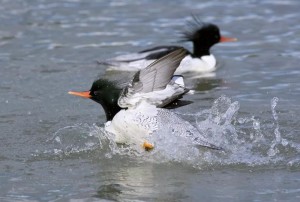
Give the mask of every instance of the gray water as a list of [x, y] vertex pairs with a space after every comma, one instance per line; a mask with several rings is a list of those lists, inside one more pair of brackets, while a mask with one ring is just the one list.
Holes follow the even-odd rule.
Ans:
[[[58, 1], [36, 0], [0, 0], [0, 101], [1, 105], [0, 116], [1, 133], [0, 138], [0, 201], [279, 201], [300, 201], [300, 138], [299, 134], [300, 62], [300, 0], [276, 0], [202, 1], [191, 0], [183, 1], [119, 1], [91, 0], [87, 1], [73, 0]], [[68, 90], [88, 90], [94, 79], [100, 76], [116, 79], [128, 75], [106, 71], [104, 66], [97, 66], [96, 60], [136, 51], [162, 44], [176, 44], [191, 48], [191, 44], [179, 42], [180, 32], [185, 29], [186, 21], [191, 19], [191, 14], [197, 15], [201, 20], [219, 25], [223, 35], [237, 37], [240, 41], [233, 43], [217, 44], [212, 50], [220, 65], [214, 76], [191, 79], [196, 75], [186, 75], [187, 85], [197, 91], [185, 98], [195, 103], [176, 110], [178, 114], [198, 127], [208, 138], [223, 147], [225, 151], [214, 151], [191, 148], [188, 144], [176, 136], [171, 136], [168, 130], [154, 137], [157, 147], [152, 153], [116, 146], [103, 131], [105, 116], [100, 106], [95, 103], [68, 95]]]

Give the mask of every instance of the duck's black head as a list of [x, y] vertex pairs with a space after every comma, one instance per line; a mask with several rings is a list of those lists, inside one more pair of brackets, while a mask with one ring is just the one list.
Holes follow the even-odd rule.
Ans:
[[210, 48], [214, 45], [221, 42], [225, 42], [236, 41], [236, 38], [232, 38], [221, 36], [219, 27], [217, 25], [209, 23], [204, 23], [199, 21], [199, 20], [195, 18], [194, 22], [189, 22], [191, 29], [183, 33], [184, 34], [183, 38], [185, 41], [189, 41], [193, 42], [194, 49], [193, 56], [195, 57], [199, 57], [210, 54]]
[[122, 89], [117, 87], [117, 85], [113, 82], [103, 79], [99, 79], [95, 81], [94, 82], [90, 90], [88, 91], [78, 92], [70, 91], [69, 94], [70, 94], [86, 98], [88, 98], [102, 105], [103, 108], [105, 112], [107, 120], [108, 121], [112, 120], [116, 113], [118, 113], [121, 109], [118, 104], [118, 99], [120, 95]]

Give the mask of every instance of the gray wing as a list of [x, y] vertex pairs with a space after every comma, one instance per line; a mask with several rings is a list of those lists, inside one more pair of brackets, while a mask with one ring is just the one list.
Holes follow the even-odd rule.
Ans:
[[[137, 102], [136, 98], [132, 100], [135, 94], [143, 94], [150, 93], [154, 91], [164, 90], [171, 80], [176, 69], [179, 65], [181, 61], [186, 55], [187, 51], [182, 48], [176, 50], [161, 58], [152, 63], [144, 69], [137, 72], [134, 76], [132, 80], [123, 90], [119, 98], [118, 102], [119, 106], [125, 108], [132, 106], [134, 106]], [[181, 91], [184, 91], [170, 96], [172, 97], [172, 99], [167, 97], [157, 98], [153, 98], [152, 103], [155, 102], [155, 105], [160, 105], [160, 103], [168, 104], [181, 94], [186, 93], [184, 87], [182, 87]], [[166, 101], [162, 100], [164, 99], [169, 99]]]
[[157, 60], [152, 63], [147, 67], [146, 68], [139, 71], [135, 74], [131, 84], [129, 87], [136, 93], [146, 93], [158, 90], [160, 90], [164, 89], [171, 80], [173, 75], [180, 63], [183, 58], [187, 55], [187, 51], [185, 49], [181, 48], [180, 48]]
[[140, 51], [140, 52], [122, 55], [112, 58], [105, 60], [98, 60], [97, 63], [100, 64], [110, 66], [119, 66], [123, 63], [128, 63], [137, 61], [142, 60], [155, 60], [167, 55], [168, 54], [174, 51], [174, 50], [182, 48], [183, 47], [177, 46], [159, 46], [152, 48]]

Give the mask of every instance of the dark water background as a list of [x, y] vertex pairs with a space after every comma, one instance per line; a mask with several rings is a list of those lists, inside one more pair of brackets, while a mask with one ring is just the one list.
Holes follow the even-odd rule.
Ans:
[[[190, 0], [184, 1], [115, 1], [93, 0], [86, 1], [72, 0], [61, 1], [33, 0], [0, 0], [0, 124], [1, 128], [0, 143], [0, 201], [110, 201], [300, 201], [300, 139], [299, 135], [300, 89], [299, 75], [300, 71], [300, 1], [294, 0], [279, 1], [275, 0], [203, 1]], [[190, 95], [186, 98], [195, 102], [191, 105], [181, 108], [176, 112], [195, 124], [228, 150], [224, 153], [206, 151], [202, 153], [185, 147], [185, 143], [167, 135], [159, 137], [164, 146], [151, 153], [140, 153], [116, 147], [103, 132], [104, 112], [93, 102], [75, 98], [66, 93], [70, 90], [88, 90], [93, 80], [99, 75], [113, 78], [126, 76], [119, 73], [105, 72], [105, 67], [96, 65], [96, 60], [136, 51], [162, 44], [179, 44], [191, 49], [191, 44], [178, 42], [180, 34], [193, 13], [202, 20], [220, 25], [222, 34], [238, 38], [239, 42], [216, 45], [211, 50], [218, 59], [220, 67], [212, 77], [191, 79], [187, 74], [187, 84], [196, 90], [195, 95]], [[175, 141], [176, 148], [171, 147]]]

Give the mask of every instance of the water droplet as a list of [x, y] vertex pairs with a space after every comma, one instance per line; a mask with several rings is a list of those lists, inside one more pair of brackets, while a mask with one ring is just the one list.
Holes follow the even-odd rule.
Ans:
[[278, 126], [274, 131], [275, 135], [276, 143], [280, 143], [281, 141], [281, 137]]
[[271, 147], [267, 153], [269, 157], [273, 157], [274, 156], [279, 152], [277, 148], [275, 148], [273, 147], [275, 146]]
[[279, 98], [275, 97], [271, 100], [271, 107], [272, 113], [274, 120], [278, 121], [276, 120], [278, 120], [277, 112], [276, 114], [275, 107], [276, 107], [279, 100]]
[[253, 128], [256, 130], [260, 130], [260, 122], [257, 120], [253, 120]]
[[106, 153], [105, 156], [105, 158], [111, 159], [112, 158], [112, 154], [110, 153]]
[[57, 138], [56, 136], [54, 140], [59, 143], [61, 143], [61, 140], [59, 136], [57, 136]]
[[57, 154], [61, 153], [61, 150], [57, 149], [54, 149], [54, 154]]
[[287, 146], [289, 143], [286, 139], [282, 138], [281, 143], [283, 146]]
[[242, 124], [246, 122], [246, 119], [244, 118], [238, 118], [238, 120], [237, 120], [239, 124]]

